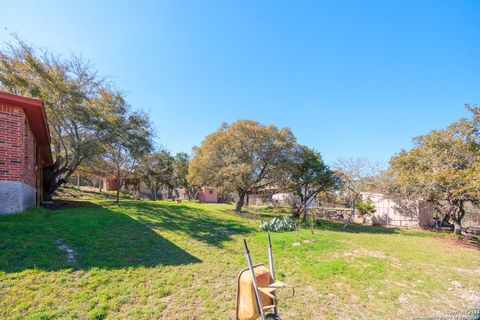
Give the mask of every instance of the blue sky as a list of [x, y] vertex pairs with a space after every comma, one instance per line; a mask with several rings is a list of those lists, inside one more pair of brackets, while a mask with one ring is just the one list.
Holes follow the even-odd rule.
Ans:
[[480, 1], [270, 1], [173, 1], [10, 1], [3, 3], [0, 15], [0, 40], [6, 40], [13, 31], [29, 43], [64, 55], [75, 54], [89, 59], [100, 74], [105, 75], [128, 94], [129, 103], [150, 112], [159, 142], [171, 151], [190, 151], [192, 146], [200, 144], [205, 135], [217, 129], [223, 121], [230, 122], [239, 119], [256, 119], [263, 123], [290, 127], [301, 143], [317, 149], [329, 163], [346, 156], [360, 156], [385, 161], [402, 148], [409, 148], [411, 137], [442, 127], [467, 114], [463, 107], [464, 103], [480, 103]]

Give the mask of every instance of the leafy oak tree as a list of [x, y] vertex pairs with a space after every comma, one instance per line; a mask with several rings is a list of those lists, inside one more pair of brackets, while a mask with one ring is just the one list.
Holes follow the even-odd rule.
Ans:
[[111, 129], [113, 134], [110, 140], [104, 142], [107, 144], [104, 155], [107, 165], [107, 173], [115, 179], [116, 191], [116, 202], [119, 202], [120, 189], [127, 179], [133, 179], [136, 175], [136, 171], [143, 157], [151, 151], [152, 147], [151, 134], [151, 124], [146, 114], [138, 112], [128, 112], [128, 108], [125, 108], [125, 115]]
[[287, 188], [292, 191], [295, 196], [300, 200], [300, 204], [294, 214], [295, 218], [301, 216], [306, 219], [308, 206], [314, 201], [318, 194], [334, 188], [338, 185], [339, 180], [326, 164], [324, 163], [320, 154], [316, 151], [304, 146], [298, 146], [298, 149], [290, 167], [286, 183]]
[[189, 200], [195, 199], [197, 188], [189, 183], [188, 176], [189, 169], [190, 157], [187, 153], [183, 152], [179, 152], [174, 156], [173, 163], [173, 181], [176, 188], [180, 188], [184, 189]]
[[256, 121], [248, 120], [242, 120], [229, 124], [224, 124], [215, 132], [207, 136], [200, 147], [194, 148], [194, 157], [190, 163], [189, 170], [189, 180], [191, 184], [200, 186], [205, 185], [222, 188], [232, 192], [236, 192], [239, 197], [234, 211], [241, 212], [246, 196], [267, 186], [279, 184], [282, 176], [291, 160], [296, 144], [296, 140], [290, 129], [286, 128], [280, 129], [273, 125], [262, 125]]
[[147, 154], [142, 160], [138, 172], [142, 180], [150, 190], [154, 201], [157, 200], [159, 190], [163, 187], [169, 187], [172, 182], [172, 178], [174, 170], [173, 164], [174, 160], [168, 151], [163, 150]]
[[62, 184], [68, 181], [73, 172], [84, 162], [104, 154], [108, 142], [112, 141], [116, 124], [125, 120], [125, 105], [122, 94], [106, 85], [97, 75], [86, 62], [77, 57], [63, 58], [44, 50], [35, 49], [17, 38], [12, 42], [6, 44], [0, 51], [0, 89], [12, 93], [40, 99], [44, 102], [50, 130], [52, 143], [51, 147], [54, 158], [54, 166], [44, 167], [44, 200], [50, 199], [54, 191]]
[[479, 179], [480, 159], [479, 128], [479, 108], [467, 106], [472, 113], [472, 118], [464, 118], [451, 124], [445, 129], [432, 131], [428, 134], [413, 139], [414, 147], [409, 151], [402, 151], [391, 159], [389, 173], [392, 178], [393, 186], [397, 192], [414, 199], [423, 199], [433, 204], [436, 210], [444, 215], [446, 220], [453, 221], [455, 234], [459, 234], [462, 230], [462, 220], [465, 215], [465, 204], [470, 203], [478, 203], [480, 199]]

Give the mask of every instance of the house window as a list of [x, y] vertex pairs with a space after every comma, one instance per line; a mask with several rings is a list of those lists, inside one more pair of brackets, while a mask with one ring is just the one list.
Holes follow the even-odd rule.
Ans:
[[212, 195], [213, 195], [213, 189], [209, 189], [209, 194]]

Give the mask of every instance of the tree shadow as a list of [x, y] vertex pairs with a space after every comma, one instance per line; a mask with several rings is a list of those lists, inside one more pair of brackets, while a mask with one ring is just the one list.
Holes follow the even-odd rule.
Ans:
[[183, 265], [202, 262], [202, 261], [152, 230], [151, 227], [125, 214], [113, 211], [108, 208], [99, 206], [89, 206], [60, 210], [49, 210], [42, 208], [35, 208], [16, 215], [0, 216], [0, 271], [9, 272], [17, 272], [28, 269], [39, 269], [50, 271], [67, 268], [82, 269], [98, 268], [117, 269], [128, 267], [154, 267], [160, 265], [172, 266]]
[[168, 204], [147, 201], [135, 202], [126, 201], [119, 203], [121, 207], [128, 210], [134, 210], [136, 219], [152, 227], [170, 231], [179, 232], [193, 239], [204, 242], [217, 247], [222, 247], [224, 242], [232, 240], [232, 235], [250, 233], [252, 228], [230, 218], [226, 214], [220, 218], [212, 216], [211, 212], [197, 206], [189, 206], [181, 204]]
[[344, 229], [344, 222], [330, 221], [332, 220], [318, 219], [316, 228], [325, 230], [341, 232], [352, 233], [358, 233], [381, 234], [398, 234], [402, 231], [399, 228], [395, 227], [373, 226], [371, 225], [364, 225], [355, 223], [351, 223]]
[[54, 201], [48, 202], [42, 204], [42, 207], [52, 210], [65, 209], [83, 207], [98, 207], [98, 205], [93, 203], [89, 201], [71, 200], [68, 200], [56, 199]]
[[248, 207], [244, 207], [240, 213], [234, 211], [233, 208], [223, 209], [218, 210], [227, 215], [232, 215], [251, 220], [261, 220], [272, 219], [276, 217], [288, 216], [291, 217], [293, 213], [293, 209], [288, 211], [282, 208], [284, 210], [276, 210], [276, 208], [255, 208], [253, 205]]

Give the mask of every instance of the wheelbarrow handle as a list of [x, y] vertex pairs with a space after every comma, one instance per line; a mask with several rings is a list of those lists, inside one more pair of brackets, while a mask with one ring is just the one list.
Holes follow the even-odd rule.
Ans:
[[246, 240], [247, 239], [243, 239], [245, 251], [246, 254], [249, 254], [250, 252], [248, 248], [248, 246]]
[[244, 239], [245, 253], [246, 251], [247, 260], [248, 264], [251, 274], [253, 285], [254, 290], [258, 308], [262, 320], [266, 320], [265, 313], [263, 309], [263, 305], [260, 296], [258, 288], [258, 286], [254, 269], [251, 259], [250, 253], [247, 244], [246, 239]]

